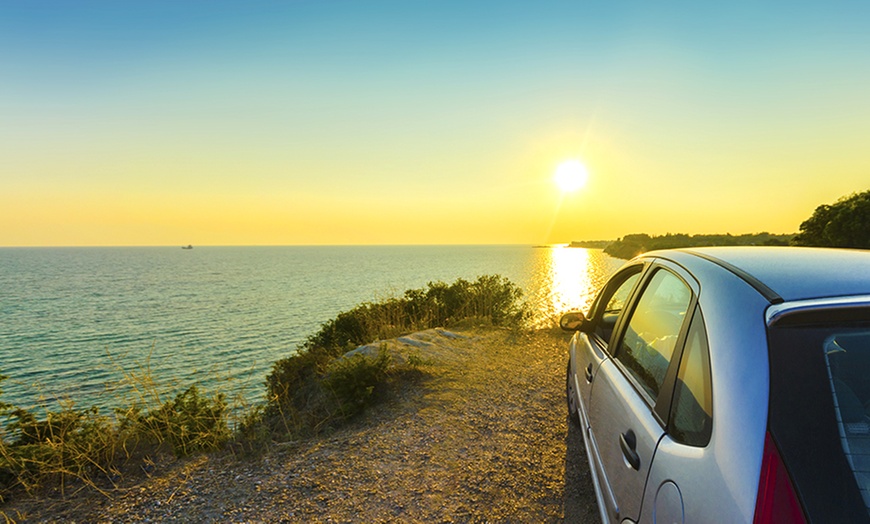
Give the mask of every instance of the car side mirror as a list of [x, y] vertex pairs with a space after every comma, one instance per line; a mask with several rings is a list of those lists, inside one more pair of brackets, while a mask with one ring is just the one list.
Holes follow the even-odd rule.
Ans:
[[589, 326], [589, 321], [582, 312], [573, 311], [563, 314], [559, 323], [562, 330], [569, 331], [582, 331]]

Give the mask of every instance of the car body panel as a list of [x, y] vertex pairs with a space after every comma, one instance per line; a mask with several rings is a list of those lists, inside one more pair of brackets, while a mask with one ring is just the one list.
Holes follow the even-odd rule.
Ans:
[[601, 363], [609, 357], [597, 340], [585, 333], [578, 332], [572, 339], [569, 349], [572, 369], [571, 376], [573, 381], [577, 404], [580, 408], [579, 415], [582, 428], [588, 428], [588, 409], [594, 376], [598, 371]]
[[[636, 520], [639, 514], [647, 476], [659, 438], [663, 435], [664, 431], [646, 403], [614, 360], [605, 360], [595, 377], [589, 416], [590, 426], [589, 432], [596, 445], [598, 456], [596, 464], [601, 483], [614, 495], [614, 501], [608, 501], [607, 513], [614, 522], [624, 519]], [[629, 462], [627, 453], [634, 453], [638, 461], [633, 467]], [[634, 445], [627, 449], [626, 441]]]
[[[700, 283], [698, 303], [704, 317], [710, 360], [713, 406], [713, 430], [710, 442], [698, 459], [700, 464], [693, 469], [686, 457], [694, 456], [697, 448], [679, 444], [668, 438], [663, 439], [657, 454], [646, 495], [654, 494], [654, 486], [671, 479], [680, 488], [688, 522], [699, 520], [694, 513], [700, 505], [706, 513], [709, 504], [715, 499], [716, 510], [724, 522], [752, 521], [757, 494], [757, 481], [760, 469], [767, 421], [767, 408], [758, 399], [767, 399], [769, 388], [769, 372], [766, 346], [762, 344], [766, 339], [765, 312], [771, 304], [746, 282], [726, 269], [698, 258], [688, 253], [670, 252], [668, 258], [689, 270]], [[740, 438], [734, 438], [734, 428], [740, 428]], [[711, 500], [710, 493], [719, 494]]]
[[[830, 249], [783, 247], [760, 247], [715, 247], [686, 249], [686, 253], [696, 253], [717, 258], [752, 275], [778, 294], [785, 301], [792, 301], [870, 293], [870, 266], [867, 251], [846, 249]], [[670, 258], [680, 251], [666, 251], [659, 253]]]
[[[706, 320], [713, 393], [713, 425], [710, 443], [704, 448], [683, 445], [670, 438], [653, 412], [648, 397], [645, 404], [618, 362], [608, 360], [608, 354], [595, 347], [588, 334], [580, 333], [573, 339], [571, 359], [575, 362], [574, 374], [580, 390], [583, 379], [580, 365], [591, 361], [588, 356], [583, 360], [581, 348], [595, 356], [596, 373], [588, 393], [578, 394], [587, 449], [596, 482], [600, 485], [599, 502], [604, 522], [618, 522], [626, 518], [652, 523], [655, 517], [657, 493], [665, 487], [662, 511], [684, 515], [687, 522], [706, 520], [711, 508], [725, 521], [751, 521], [754, 513], [767, 417], [766, 409], [759, 409], [759, 400], [767, 397], [769, 387], [766, 348], [758, 343], [765, 340], [765, 312], [771, 303], [748, 283], [730, 271], [688, 252], [670, 251], [650, 254], [638, 259], [650, 267], [643, 280], [657, 267], [666, 267], [689, 283]], [[618, 440], [619, 425], [624, 433], [633, 423], [644, 470], [639, 472], [626, 465]], [[734, 427], [747, 428], [746, 436], [736, 439], [731, 436]], [[606, 464], [616, 462], [618, 457], [622, 469], [608, 469]], [[613, 340], [625, 329], [620, 318]], [[681, 508], [666, 507], [669, 503], [680, 504]], [[622, 493], [635, 493], [633, 501]], [[714, 501], [710, 502], [710, 493], [718, 493]], [[728, 388], [728, 384], [741, 384], [739, 388]]]
[[[607, 358], [609, 354], [599, 349], [597, 337], [580, 335], [591, 346], [589, 351], [598, 357], [591, 385], [591, 400], [582, 399], [581, 421], [590, 425], [586, 433], [593, 457], [594, 475], [600, 485], [602, 512], [607, 520], [637, 519], [640, 512], [646, 478], [658, 440], [664, 433], [663, 426], [651, 408], [655, 403], [618, 360]], [[626, 333], [628, 321], [637, 305], [647, 283], [658, 269], [666, 269], [685, 283], [691, 291], [689, 308], [698, 290], [698, 285], [685, 270], [667, 261], [656, 261], [643, 264], [645, 271], [635, 283], [631, 294], [619, 315], [610, 342], [611, 346], [618, 345]], [[577, 375], [586, 371], [580, 368], [586, 364], [581, 351], [579, 355]], [[578, 382], [588, 382], [588, 376], [576, 376]], [[677, 334], [683, 330], [677, 325]], [[578, 358], [576, 351], [571, 358]], [[686, 323], [684, 317], [679, 324]]]

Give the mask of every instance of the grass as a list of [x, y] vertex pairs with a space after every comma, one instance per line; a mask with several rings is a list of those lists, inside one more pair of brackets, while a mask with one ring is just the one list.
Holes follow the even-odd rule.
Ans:
[[[117, 404], [123, 406], [106, 415], [97, 408], [77, 409], [70, 400], [55, 408], [24, 409], [0, 402], [0, 448], [0, 504], [17, 492], [37, 493], [41, 487], [54, 486], [65, 495], [87, 488], [105, 493], [115, 487], [131, 465], [146, 466], [154, 454], [168, 452], [181, 456], [227, 448], [255, 454], [273, 440], [295, 439], [318, 434], [353, 418], [378, 398], [379, 391], [388, 381], [401, 378], [402, 373], [428, 364], [424, 356], [414, 355], [402, 366], [397, 367], [383, 347], [376, 355], [342, 356], [351, 348], [433, 327], [463, 325], [470, 321], [495, 325], [522, 325], [528, 318], [527, 308], [520, 303], [521, 291], [508, 280], [498, 276], [483, 276], [472, 282], [460, 279], [451, 284], [429, 283], [426, 288], [408, 290], [401, 296], [360, 305], [323, 324], [293, 354], [274, 363], [270, 374], [266, 378], [266, 403], [235, 413], [222, 393], [204, 394], [195, 384], [172, 396], [157, 384], [147, 364], [134, 370], [121, 370], [124, 377]], [[0, 374], [0, 398], [5, 377]]]
[[59, 409], [38, 408], [29, 410], [5, 405], [2, 414], [9, 420], [0, 432], [0, 503], [17, 491], [33, 492], [47, 484], [58, 488], [65, 496], [71, 484], [75, 490], [87, 487], [103, 492], [115, 486], [127, 464], [147, 462], [153, 453], [171, 452], [178, 456], [221, 448], [230, 438], [227, 405], [222, 395], [207, 396], [201, 395], [195, 385], [159, 406], [148, 410], [135, 405], [108, 415], [101, 413], [99, 408], [77, 409], [68, 402]]

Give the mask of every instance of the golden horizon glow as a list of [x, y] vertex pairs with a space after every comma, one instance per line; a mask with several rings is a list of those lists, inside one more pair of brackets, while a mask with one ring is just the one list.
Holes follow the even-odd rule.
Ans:
[[589, 176], [587, 168], [580, 160], [572, 159], [561, 162], [556, 169], [554, 176], [554, 181], [562, 192], [573, 192], [583, 188], [586, 184]]

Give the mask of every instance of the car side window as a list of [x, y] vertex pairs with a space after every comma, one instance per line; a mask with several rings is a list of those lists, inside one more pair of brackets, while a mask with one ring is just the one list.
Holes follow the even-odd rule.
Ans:
[[669, 431], [675, 441], [688, 445], [702, 447], [709, 443], [712, 430], [712, 386], [708, 344], [702, 316], [699, 308], [696, 308], [687, 336], [677, 375], [672, 404], [671, 421]]
[[605, 308], [605, 313], [617, 314], [624, 308], [632, 290], [640, 275], [639, 271], [627, 278], [617, 289], [610, 298]]
[[608, 298], [605, 306], [596, 325], [595, 333], [606, 343], [609, 341], [619, 315], [624, 308], [630, 296], [632, 290], [636, 284], [641, 274], [641, 268], [637, 268], [636, 272], [627, 277], [613, 292], [612, 295]]
[[658, 269], [649, 281], [632, 313], [620, 347], [616, 357], [649, 395], [653, 399], [657, 398], [677, 342], [692, 296], [690, 288], [678, 277], [666, 270]]

